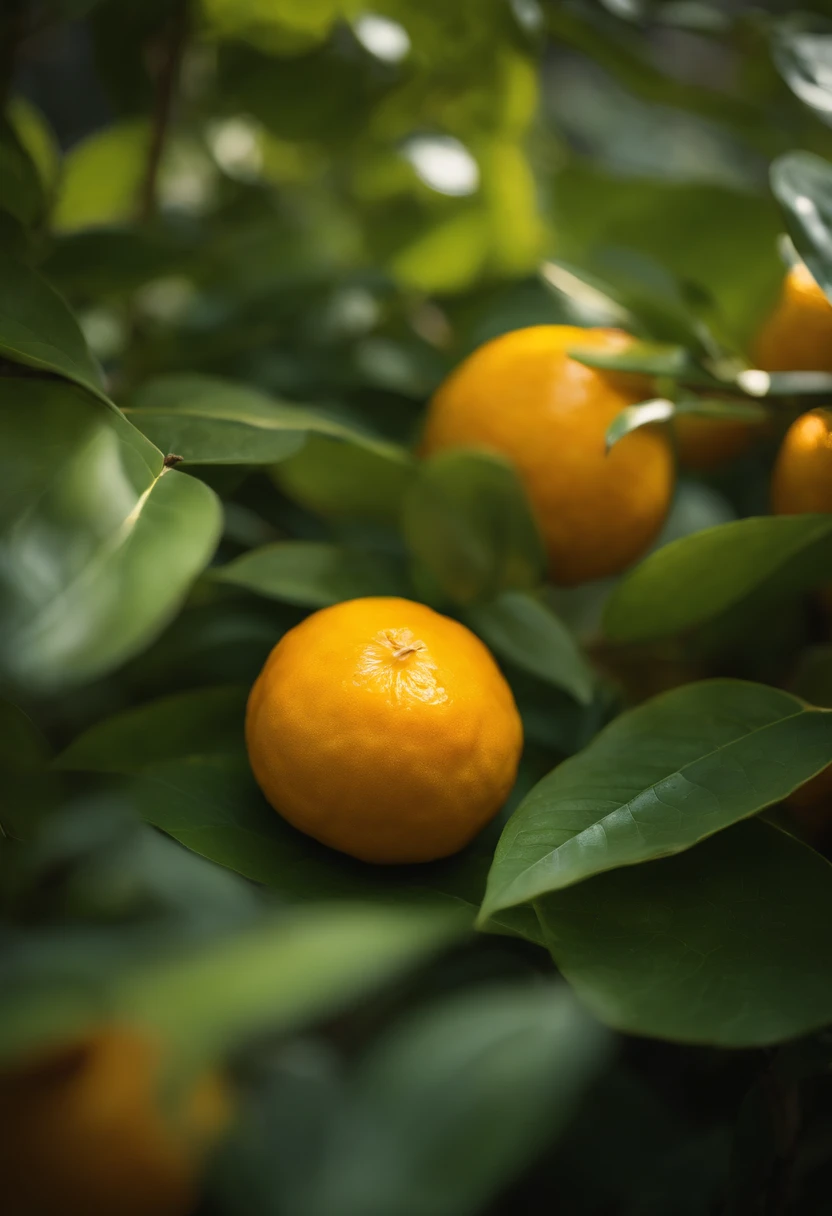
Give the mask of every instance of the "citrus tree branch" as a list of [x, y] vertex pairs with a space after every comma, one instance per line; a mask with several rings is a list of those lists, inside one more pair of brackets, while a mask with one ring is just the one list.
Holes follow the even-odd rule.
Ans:
[[140, 193], [138, 212], [140, 220], [147, 221], [154, 215], [157, 207], [157, 192], [159, 172], [173, 110], [182, 61], [190, 28], [190, 6], [188, 0], [181, 0], [171, 18], [162, 47], [156, 77], [155, 105], [152, 118], [151, 135], [145, 174]]

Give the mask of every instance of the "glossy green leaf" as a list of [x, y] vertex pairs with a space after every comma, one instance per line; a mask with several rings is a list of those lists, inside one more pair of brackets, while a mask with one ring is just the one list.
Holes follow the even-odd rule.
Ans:
[[500, 657], [567, 692], [582, 705], [588, 705], [593, 699], [595, 684], [593, 672], [574, 637], [553, 610], [539, 598], [526, 592], [505, 591], [491, 601], [470, 606], [465, 613], [465, 620]]
[[248, 689], [235, 687], [189, 690], [123, 712], [92, 727], [73, 741], [56, 760], [55, 765], [61, 769], [129, 774], [141, 772], [148, 765], [174, 759], [239, 751], [243, 744], [243, 725]]
[[769, 415], [764, 407], [750, 401], [721, 399], [710, 397], [688, 397], [683, 395], [679, 400], [655, 399], [627, 407], [621, 411], [609, 426], [606, 435], [607, 450], [611, 449], [625, 435], [644, 426], [668, 421], [678, 415], [690, 415], [717, 420], [747, 422], [751, 425], [764, 423]]
[[284, 602], [313, 607], [324, 607], [344, 600], [367, 596], [408, 596], [410, 588], [400, 564], [381, 555], [323, 542], [284, 541], [251, 551], [216, 571], [217, 578]]
[[75, 319], [65, 302], [37, 272], [7, 256], [0, 256], [0, 356], [31, 367], [55, 373], [88, 389], [113, 408], [102, 389], [100, 372]]
[[304, 1200], [287, 1211], [319, 1216], [336, 1211], [345, 1216], [475, 1216], [567, 1126], [578, 1102], [607, 1059], [608, 1045], [603, 1030], [583, 1013], [564, 984], [480, 986], [415, 1011], [373, 1045], [347, 1083], [346, 1093], [332, 1111], [322, 1158], [299, 1189]]
[[674, 403], [670, 400], [657, 398], [626, 407], [619, 413], [607, 429], [606, 436], [606, 446], [608, 451], [624, 436], [642, 427], [665, 422], [672, 418], [676, 412]]
[[678, 856], [608, 873], [541, 900], [536, 906], [553, 958], [582, 1001], [604, 1022], [629, 1033], [734, 1048], [766, 1045], [804, 1035], [832, 1022], [832, 937], [824, 930], [832, 914], [832, 868], [825, 859], [789, 835], [765, 823], [754, 821], [739, 825]]
[[10, 678], [39, 688], [87, 679], [113, 668], [146, 645], [176, 611], [193, 579], [209, 561], [220, 533], [220, 509], [214, 494], [203, 483], [164, 466], [162, 455], [118, 413], [76, 387], [57, 379], [0, 379], [0, 429], [5, 476], [0, 497], [0, 580], [3, 605], [0, 632], [0, 663]]
[[570, 357], [585, 365], [602, 370], [618, 371], [622, 373], [687, 380], [703, 379], [704, 374], [692, 361], [689, 353], [684, 347], [664, 346], [647, 343], [636, 343], [629, 349], [616, 353], [608, 353], [591, 350], [582, 350], [579, 345], [569, 351]]
[[781, 156], [773, 163], [770, 173], [772, 189], [783, 210], [789, 233], [800, 255], [806, 263], [813, 276], [827, 294], [832, 293], [832, 164], [813, 153], [796, 151]]
[[0, 1020], [0, 1054], [6, 1057], [41, 1040], [62, 1039], [114, 1018], [153, 1031], [191, 1065], [222, 1057], [258, 1033], [285, 1033], [348, 1006], [356, 997], [413, 967], [466, 932], [466, 920], [449, 908], [384, 908], [337, 904], [295, 910], [288, 914], [219, 938], [188, 952], [159, 950], [158, 959], [132, 968], [116, 967], [113, 974], [82, 986], [57, 973], [53, 985], [41, 984], [6, 1000]]
[[125, 412], [132, 422], [162, 450], [178, 454], [186, 461], [203, 464], [269, 464], [297, 453], [310, 433], [315, 432], [361, 445], [384, 456], [401, 452], [397, 448], [304, 407], [275, 400], [249, 386], [208, 376], [182, 374], [163, 377], [144, 384], [134, 396]]
[[509, 463], [491, 454], [460, 450], [443, 452], [422, 463], [406, 495], [403, 522], [405, 538], [415, 558], [449, 598], [462, 605], [492, 597], [504, 589], [532, 589], [541, 583], [545, 568], [545, 556], [541, 539], [520, 481]]
[[824, 372], [800, 371], [787, 372], [755, 373], [767, 377], [766, 393], [752, 393], [756, 396], [809, 396], [818, 395], [827, 396], [832, 395], [832, 374]]
[[832, 762], [832, 714], [809, 706], [794, 696], [769, 686], [729, 680], [713, 680], [685, 685], [654, 698], [614, 720], [583, 751], [560, 764], [531, 791], [509, 821], [497, 847], [481, 915], [483, 923], [494, 911], [530, 902], [603, 871], [636, 864], [681, 851], [780, 800]]
[[604, 633], [615, 641], [643, 641], [683, 634], [747, 601], [790, 597], [832, 576], [832, 517], [827, 514], [748, 518], [706, 529], [674, 542], [653, 553], [619, 582], [608, 600], [604, 616]]

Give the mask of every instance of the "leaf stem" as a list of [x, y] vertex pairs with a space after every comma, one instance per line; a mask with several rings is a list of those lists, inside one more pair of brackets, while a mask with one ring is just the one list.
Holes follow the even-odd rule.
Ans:
[[160, 63], [156, 76], [156, 95], [151, 128], [151, 136], [145, 173], [140, 193], [138, 212], [140, 221], [146, 222], [153, 218], [157, 208], [158, 180], [161, 163], [171, 119], [182, 62], [190, 28], [190, 0], [181, 0], [172, 15], [162, 50]]

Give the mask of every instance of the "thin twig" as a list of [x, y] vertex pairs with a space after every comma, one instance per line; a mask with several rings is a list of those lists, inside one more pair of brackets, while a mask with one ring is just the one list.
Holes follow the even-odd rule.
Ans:
[[140, 193], [138, 213], [140, 220], [146, 222], [156, 213], [158, 177], [173, 109], [182, 61], [187, 41], [190, 24], [189, 0], [181, 0], [172, 17], [162, 53], [163, 57], [156, 76], [156, 95], [146, 169]]

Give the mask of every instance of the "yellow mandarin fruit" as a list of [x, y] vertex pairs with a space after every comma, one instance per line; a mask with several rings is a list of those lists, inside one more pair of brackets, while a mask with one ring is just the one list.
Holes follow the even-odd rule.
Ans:
[[760, 426], [736, 420], [720, 420], [702, 415], [680, 413], [675, 416], [673, 422], [679, 464], [687, 469], [705, 471], [734, 459], [744, 453], [760, 430]]
[[611, 354], [623, 352], [633, 340], [621, 331], [563, 326], [539, 326], [507, 333], [476, 350], [441, 386], [431, 402], [423, 441], [426, 454], [453, 447], [479, 448], [499, 452], [512, 462], [522, 478], [547, 547], [552, 577], [561, 584], [576, 584], [618, 573], [642, 555], [658, 534], [667, 513], [673, 489], [673, 458], [666, 434], [654, 429], [640, 429], [626, 436], [607, 453], [605, 445], [606, 430], [622, 409], [651, 395], [649, 382], [635, 377], [597, 371], [568, 357], [571, 349]]
[[172, 1110], [166, 1110], [160, 1088], [161, 1054], [151, 1042], [129, 1029], [109, 1028], [88, 1039], [0, 1074], [0, 1167], [4, 1216], [185, 1216], [193, 1210], [198, 1198], [197, 1176], [203, 1156], [227, 1121], [228, 1103], [223, 1083], [213, 1074], [203, 1077]]
[[467, 628], [421, 604], [398, 598], [368, 598], [344, 602], [316, 613], [288, 632], [274, 648], [250, 694], [246, 722], [247, 747], [254, 775], [271, 805], [297, 828], [329, 846], [366, 861], [378, 863], [424, 862], [451, 855], [469, 842], [496, 814], [513, 786], [522, 745], [522, 726], [510, 689], [487, 648]]
[[805, 265], [799, 263], [790, 269], [785, 278], [780, 300], [775, 310], [760, 332], [755, 352], [757, 362], [760, 368], [770, 371], [809, 370], [832, 371], [832, 305]]
[[785, 435], [776, 460], [772, 476], [772, 506], [775, 514], [832, 513], [832, 411], [817, 409], [804, 414], [793, 423]]

